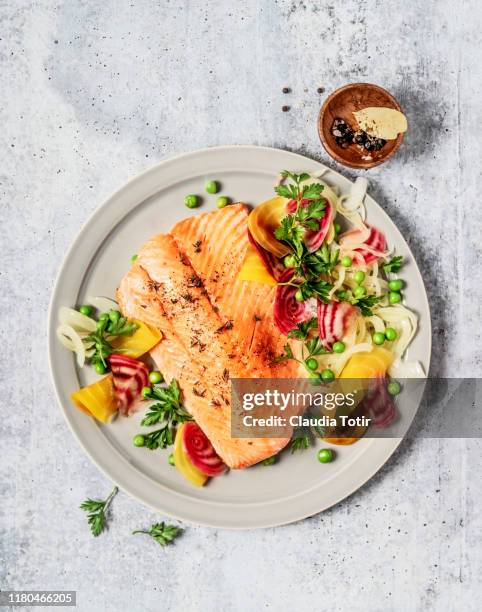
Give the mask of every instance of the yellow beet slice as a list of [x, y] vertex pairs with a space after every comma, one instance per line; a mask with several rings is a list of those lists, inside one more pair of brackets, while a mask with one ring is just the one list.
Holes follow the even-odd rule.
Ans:
[[71, 400], [76, 407], [81, 411], [104, 423], [109, 422], [117, 412], [117, 400], [114, 389], [112, 375], [108, 375], [100, 380], [71, 394]]
[[162, 338], [162, 333], [157, 329], [138, 320], [134, 320], [140, 327], [130, 336], [120, 336], [113, 338], [111, 342], [113, 346], [125, 355], [133, 358], [137, 358], [151, 350]]
[[349, 359], [342, 372], [339, 378], [350, 378], [354, 379], [363, 378], [371, 378], [379, 376], [384, 376], [391, 365], [393, 361], [393, 356], [391, 352], [382, 347], [374, 347], [370, 353], [366, 352], [356, 353]]
[[287, 216], [286, 207], [287, 199], [282, 197], [275, 197], [255, 207], [248, 217], [248, 227], [251, 234], [255, 241], [268, 251], [279, 257], [286, 255], [290, 250], [288, 246], [275, 239], [274, 232], [280, 225], [283, 218]]
[[277, 285], [276, 281], [267, 270], [265, 265], [253, 246], [249, 243], [244, 261], [238, 276], [239, 280], [255, 282], [272, 286]]
[[194, 466], [184, 452], [182, 442], [182, 437], [184, 424], [177, 429], [174, 445], [174, 463], [179, 472], [190, 482], [194, 485], [200, 487], [204, 485], [208, 478], [206, 474], [202, 473], [199, 469]]

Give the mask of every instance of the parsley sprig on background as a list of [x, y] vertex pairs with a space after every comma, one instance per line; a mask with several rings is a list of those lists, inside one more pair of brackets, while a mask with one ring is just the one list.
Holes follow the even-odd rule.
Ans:
[[108, 511], [110, 505], [113, 499], [118, 492], [118, 487], [115, 487], [105, 500], [96, 500], [88, 498], [80, 506], [81, 509], [88, 513], [88, 523], [90, 526], [92, 534], [95, 537], [99, 536], [107, 527]]
[[149, 530], [136, 530], [131, 533], [136, 534], [146, 534], [153, 538], [160, 546], [164, 547], [171, 543], [176, 538], [182, 533], [182, 529], [173, 525], [166, 524], [165, 522], [154, 523]]

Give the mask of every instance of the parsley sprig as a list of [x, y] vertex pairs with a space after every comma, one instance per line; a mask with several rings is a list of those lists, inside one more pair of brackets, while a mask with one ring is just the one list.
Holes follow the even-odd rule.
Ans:
[[153, 538], [160, 546], [164, 547], [171, 543], [176, 538], [182, 533], [182, 529], [173, 525], [166, 524], [165, 522], [160, 522], [152, 525], [149, 530], [136, 530], [131, 533], [136, 534], [146, 534]]
[[382, 300], [384, 296], [369, 295], [358, 299], [354, 298], [351, 301], [352, 304], [359, 307], [362, 315], [366, 317], [372, 316], [372, 309], [376, 304]]
[[403, 256], [395, 256], [392, 258], [386, 263], [383, 266], [385, 273], [397, 273], [402, 268], [403, 264]]
[[121, 316], [118, 311], [113, 310], [109, 313], [102, 314], [97, 322], [96, 330], [84, 338], [83, 341], [94, 349], [94, 354], [88, 359], [93, 366], [101, 365], [105, 368], [108, 368], [107, 359], [112, 353], [119, 350], [114, 348], [111, 342], [113, 338], [121, 336], [130, 336], [140, 327], [137, 323]]
[[326, 207], [326, 201], [322, 196], [323, 187], [322, 183], [300, 184], [309, 179], [309, 175], [304, 173], [299, 175], [288, 171], [283, 171], [282, 176], [290, 179], [291, 183], [279, 186], [274, 189], [279, 195], [296, 201], [296, 210], [282, 219], [280, 225], [275, 231], [275, 237], [289, 246], [291, 251], [289, 258], [289, 267], [293, 269], [293, 277], [286, 283], [297, 287], [303, 300], [316, 297], [325, 302], [329, 302], [328, 295], [332, 285], [327, 278], [320, 278], [324, 274], [328, 276], [338, 261], [339, 250], [330, 251], [326, 243], [314, 253], [310, 252], [304, 242], [305, 230], [317, 231], [324, 216]]
[[141, 422], [141, 426], [151, 426], [160, 423], [164, 424], [160, 428], [143, 435], [144, 439], [144, 444], [148, 449], [153, 450], [160, 448], [162, 449], [173, 444], [176, 429], [178, 425], [193, 418], [186, 411], [182, 405], [180, 388], [176, 379], [173, 379], [167, 388], [159, 385], [155, 385], [150, 388], [150, 392], [143, 395], [144, 398], [150, 400], [157, 400], [155, 404], [150, 405], [148, 411]]
[[307, 366], [307, 362], [310, 358], [331, 353], [324, 346], [318, 335], [312, 335], [311, 332], [316, 329], [318, 325], [316, 316], [306, 321], [299, 323], [296, 328], [287, 333], [289, 338], [305, 341], [304, 342], [301, 349], [302, 353], [302, 359], [297, 359], [294, 354], [291, 346], [288, 342], [284, 347], [284, 353], [275, 358], [274, 362], [278, 363], [289, 360], [294, 360], [304, 366], [310, 375], [313, 371]]
[[290, 445], [290, 450], [292, 454], [300, 450], [305, 450], [311, 446], [312, 440], [310, 435], [305, 428], [298, 428], [293, 435]]
[[118, 492], [118, 487], [116, 486], [105, 500], [94, 500], [89, 498], [83, 502], [80, 506], [81, 509], [88, 513], [88, 523], [90, 526], [92, 534], [95, 537], [99, 536], [107, 527], [108, 509], [113, 499]]

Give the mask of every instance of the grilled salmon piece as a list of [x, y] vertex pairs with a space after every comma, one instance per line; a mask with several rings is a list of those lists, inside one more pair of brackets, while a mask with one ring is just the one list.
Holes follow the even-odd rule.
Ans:
[[163, 235], [150, 239], [140, 252], [136, 263], [122, 281], [118, 291], [118, 300], [124, 315], [137, 318], [158, 328], [163, 332], [164, 337], [152, 352], [152, 356], [167, 378], [178, 379], [184, 398], [184, 403], [225, 463], [232, 468], [244, 468], [276, 453], [286, 445], [288, 438], [276, 438], [236, 439], [230, 437], [231, 414], [229, 377], [250, 376], [250, 369], [238, 359], [230, 337], [231, 330], [212, 306], [206, 290], [187, 258], [179, 249], [172, 236]]
[[274, 322], [273, 309], [276, 288], [264, 284], [238, 280], [238, 275], [244, 261], [249, 243], [247, 228], [248, 208], [243, 204], [233, 204], [218, 211], [210, 212], [187, 218], [177, 223], [170, 232], [174, 237], [179, 248], [187, 257], [206, 290], [210, 300], [225, 323], [232, 324], [231, 340], [238, 356], [246, 365], [249, 376], [271, 378], [304, 376], [303, 371], [297, 362], [273, 363], [273, 358], [282, 353], [286, 338], [281, 335]]

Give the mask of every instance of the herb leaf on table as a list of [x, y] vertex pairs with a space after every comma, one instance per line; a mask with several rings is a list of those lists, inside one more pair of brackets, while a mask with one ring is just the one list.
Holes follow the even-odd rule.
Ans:
[[107, 513], [110, 505], [113, 499], [118, 492], [118, 487], [116, 486], [105, 500], [96, 500], [88, 498], [80, 506], [81, 509], [88, 513], [88, 523], [90, 526], [92, 534], [95, 537], [99, 536], [107, 527]]
[[165, 522], [160, 522], [152, 525], [149, 530], [136, 530], [131, 533], [136, 534], [146, 534], [153, 538], [160, 546], [164, 547], [169, 544], [182, 533], [182, 529], [173, 525], [166, 524]]

